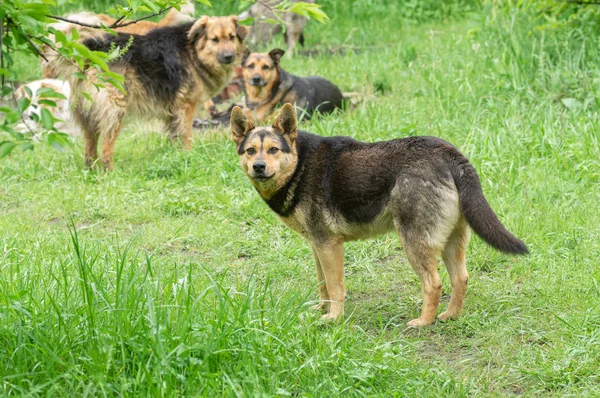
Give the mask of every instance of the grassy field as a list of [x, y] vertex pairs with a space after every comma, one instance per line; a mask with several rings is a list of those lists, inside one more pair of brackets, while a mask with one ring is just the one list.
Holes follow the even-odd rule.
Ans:
[[[527, 15], [513, 13], [492, 21], [490, 9], [475, 10], [460, 18], [450, 9], [439, 15], [411, 19], [405, 9], [381, 7], [381, 2], [329, 2], [321, 2], [332, 21], [324, 26], [311, 21], [306, 34], [308, 48], [357, 47], [343, 55], [284, 58], [283, 67], [298, 75], [319, 74], [337, 83], [345, 91], [360, 91], [367, 99], [351, 110], [300, 126], [320, 135], [349, 135], [368, 142], [412, 135], [435, 135], [452, 142], [468, 156], [481, 174], [484, 193], [506, 226], [529, 245], [531, 255], [517, 258], [496, 253], [474, 236], [467, 254], [470, 282], [463, 318], [418, 330], [406, 329], [406, 322], [420, 314], [420, 285], [395, 235], [346, 244], [347, 315], [344, 324], [323, 324], [309, 308], [318, 299], [312, 254], [307, 244], [279, 222], [244, 177], [227, 130], [197, 134], [191, 153], [171, 144], [159, 125], [130, 121], [117, 142], [114, 173], [91, 173], [83, 168], [81, 139], [75, 139], [74, 148], [62, 152], [44, 146], [0, 160], [0, 395], [253, 396], [600, 396], [600, 114], [600, 59], [597, 39], [572, 32], [531, 31]], [[449, 300], [449, 279], [441, 264], [444, 291], [441, 312]], [[227, 12], [226, 4], [214, 12]]]

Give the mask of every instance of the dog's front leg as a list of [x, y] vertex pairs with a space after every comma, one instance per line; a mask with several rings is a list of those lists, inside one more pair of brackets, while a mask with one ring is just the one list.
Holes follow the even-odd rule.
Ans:
[[191, 150], [192, 144], [192, 127], [196, 104], [184, 103], [174, 110], [174, 114], [169, 118], [168, 125], [170, 132], [170, 138], [173, 140], [179, 138], [186, 150]]
[[328, 241], [314, 245], [314, 250], [318, 259], [318, 266], [320, 263], [321, 271], [326, 283], [326, 289], [329, 299], [329, 312], [322, 317], [325, 319], [336, 319], [343, 316], [344, 310], [345, 293], [343, 260], [344, 256], [343, 240], [339, 239], [333, 239]]
[[313, 309], [318, 310], [324, 309], [329, 311], [329, 304], [330, 300], [327, 288], [325, 277], [316, 249], [313, 246], [313, 255], [315, 260], [317, 276], [318, 286], [320, 296], [320, 300], [318, 304], [313, 307]]

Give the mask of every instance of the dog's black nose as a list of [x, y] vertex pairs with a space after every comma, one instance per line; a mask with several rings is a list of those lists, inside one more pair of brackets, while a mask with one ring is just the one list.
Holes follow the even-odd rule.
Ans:
[[225, 53], [221, 55], [220, 60], [221, 63], [228, 64], [234, 61], [235, 57], [235, 53]]
[[263, 161], [258, 161], [253, 164], [253, 169], [256, 173], [261, 174], [263, 174], [266, 168], [266, 163]]
[[257, 75], [256, 75], [251, 78], [251, 83], [254, 84], [260, 84], [261, 82], [261, 77]]

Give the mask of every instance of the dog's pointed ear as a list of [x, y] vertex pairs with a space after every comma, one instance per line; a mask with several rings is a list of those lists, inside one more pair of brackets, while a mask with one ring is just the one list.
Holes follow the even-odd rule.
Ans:
[[209, 16], [202, 16], [193, 24], [188, 33], [188, 40], [193, 43], [194, 43], [201, 39], [206, 33], [206, 28], [209, 20]]
[[243, 140], [247, 133], [255, 128], [252, 121], [245, 116], [242, 110], [239, 106], [235, 106], [232, 111], [230, 118], [230, 122], [232, 133], [232, 139], [235, 143], [239, 145]]
[[236, 31], [237, 37], [241, 40], [239, 41], [244, 41], [249, 32], [249, 28], [243, 25], [239, 25], [239, 18], [236, 16], [231, 16], [230, 18], [236, 27]]
[[280, 61], [280, 60], [285, 53], [285, 51], [281, 49], [274, 49], [269, 52], [270, 59], [271, 58], [276, 66], [277, 65], [278, 65]]
[[297, 135], [297, 128], [296, 115], [293, 107], [290, 103], [286, 103], [281, 109], [274, 122], [273, 127], [281, 131], [283, 135], [287, 135], [292, 142], [296, 139]]
[[248, 48], [245, 48], [242, 59], [241, 65], [244, 66], [249, 56], [250, 56], [251, 52]]

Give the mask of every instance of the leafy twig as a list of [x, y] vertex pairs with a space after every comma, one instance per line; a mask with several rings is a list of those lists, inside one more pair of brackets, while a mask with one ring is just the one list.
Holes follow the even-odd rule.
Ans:
[[[163, 9], [162, 9], [155, 13], [145, 16], [141, 18], [123, 23], [119, 23], [124, 17], [123, 15], [107, 28], [114, 29], [123, 27], [128, 26], [147, 19], [151, 18], [155, 16], [161, 15], [173, 7], [168, 7]], [[66, 22], [86, 27], [99, 29], [104, 27], [103, 26], [93, 25], [78, 21], [71, 20], [67, 18], [62, 17], [53, 15], [46, 15], [47, 17]]]

